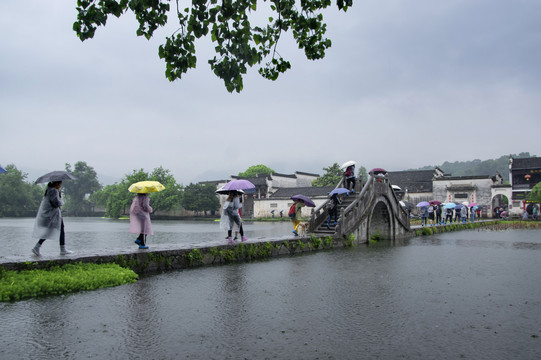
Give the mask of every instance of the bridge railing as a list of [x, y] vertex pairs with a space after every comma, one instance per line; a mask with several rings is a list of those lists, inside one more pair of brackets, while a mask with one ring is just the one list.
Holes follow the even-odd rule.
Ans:
[[[330, 201], [329, 197], [324, 203], [317, 207], [312, 209], [310, 217], [309, 225], [309, 231], [312, 232], [316, 230], [328, 217], [328, 212], [326, 209], [326, 204]], [[343, 176], [337, 185], [336, 185], [335, 189], [345, 186], [345, 179]]]
[[340, 237], [342, 237], [353, 230], [361, 218], [362, 214], [369, 205], [371, 201], [371, 196], [365, 196], [372, 190], [375, 178], [371, 174], [354, 202], [344, 209], [341, 209], [335, 234]]
[[337, 236], [342, 237], [353, 231], [359, 227], [365, 215], [366, 210], [372, 206], [371, 202], [375, 200], [375, 196], [371, 196], [370, 192], [375, 192], [377, 187], [381, 188], [379, 193], [386, 193], [388, 197], [392, 197], [393, 201], [389, 201], [394, 214], [403, 227], [409, 229], [409, 221], [407, 213], [403, 207], [399, 205], [399, 201], [390, 184], [387, 173], [385, 176], [371, 175], [360, 193], [354, 202], [350, 204], [347, 208], [341, 210], [336, 231]]

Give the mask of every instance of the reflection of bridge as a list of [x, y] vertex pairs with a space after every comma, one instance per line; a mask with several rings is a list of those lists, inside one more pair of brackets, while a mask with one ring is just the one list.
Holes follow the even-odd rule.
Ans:
[[[355, 192], [344, 200], [339, 209], [338, 225], [332, 227], [328, 230], [325, 223], [329, 215], [325, 209], [325, 203], [313, 210], [310, 219], [310, 231], [317, 236], [323, 236], [344, 237], [354, 233], [357, 242], [365, 242], [374, 237], [391, 240], [407, 237], [410, 231], [408, 215], [399, 202], [390, 184], [387, 176], [375, 176], [371, 175], [360, 191]], [[343, 187], [342, 181], [336, 187]]]

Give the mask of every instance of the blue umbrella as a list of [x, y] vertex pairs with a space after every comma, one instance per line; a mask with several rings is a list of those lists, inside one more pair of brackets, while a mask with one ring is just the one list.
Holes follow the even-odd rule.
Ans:
[[423, 202], [419, 202], [416, 206], [417, 207], [422, 207], [429, 206], [430, 204], [430, 203], [426, 201], [421, 201]]
[[456, 207], [456, 204], [451, 202], [446, 204], [445, 204], [444, 208], [448, 209], [452, 209]]
[[463, 207], [465, 206], [461, 204], [459, 204], [455, 206], [455, 210], [459, 210]]
[[344, 188], [337, 188], [333, 190], [329, 193], [329, 196], [331, 196], [335, 194], [341, 195], [342, 194], [351, 192], [349, 191], [351, 190]]
[[0, 166], [0, 174], [3, 173], [7, 172], [5, 169]]
[[295, 201], [298, 200], [302, 200], [306, 206], [311, 207], [315, 207], [315, 203], [308, 197], [304, 195], [299, 194], [291, 197], [291, 199]]

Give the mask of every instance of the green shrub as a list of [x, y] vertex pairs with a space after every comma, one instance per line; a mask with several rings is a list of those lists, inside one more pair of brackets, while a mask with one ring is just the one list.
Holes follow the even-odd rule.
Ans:
[[57, 295], [86, 290], [92, 290], [105, 287], [110, 287], [135, 282], [138, 276], [136, 273], [129, 269], [125, 268], [113, 263], [106, 264], [82, 263], [68, 264], [61, 266], [55, 266], [48, 269], [37, 269], [17, 271], [4, 271], [0, 283], [0, 301], [16, 301], [28, 298], [50, 295]]
[[198, 265], [202, 263], [203, 257], [202, 253], [197, 249], [192, 249], [186, 256], [188, 263], [189, 267], [190, 266]]

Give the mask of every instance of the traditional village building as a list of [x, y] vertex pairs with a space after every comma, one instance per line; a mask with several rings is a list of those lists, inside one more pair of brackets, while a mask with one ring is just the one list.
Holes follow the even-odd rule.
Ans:
[[[283, 188], [277, 189], [268, 199], [261, 199], [255, 202], [253, 215], [255, 218], [262, 217], [271, 217], [273, 209], [275, 217], [280, 217], [280, 211], [282, 211], [284, 217], [288, 217], [288, 210], [293, 203], [292, 196], [300, 194], [307, 196], [318, 206], [322, 205], [328, 198], [328, 195], [336, 186], [320, 187], [307, 186], [309, 187], [299, 187]], [[311, 213], [311, 208], [307, 207], [303, 207], [300, 214], [304, 217], [309, 217]]]
[[[461, 203], [474, 203], [481, 207], [482, 212], [484, 216], [491, 216], [493, 207], [493, 197], [494, 189], [503, 185], [503, 178], [499, 173], [494, 176], [485, 175], [481, 176], [444, 176], [433, 180], [433, 193], [434, 199], [444, 203], [450, 202]], [[501, 205], [498, 202], [497, 206]]]
[[[281, 189], [297, 189], [298, 191], [292, 195], [300, 194], [308, 195], [301, 192], [300, 189], [312, 188], [312, 182], [320, 175], [297, 171], [293, 174], [287, 174], [273, 173], [269, 175], [263, 175], [252, 177], [247, 177], [231, 176], [231, 179], [244, 179], [252, 182], [255, 186], [255, 190], [247, 191], [244, 200], [242, 211], [242, 216], [247, 218], [258, 217], [271, 216], [271, 210], [269, 198], [275, 193]], [[229, 181], [224, 181], [216, 184], [218, 189]], [[220, 202], [222, 206], [226, 196], [220, 196]], [[279, 213], [279, 210], [274, 212]]]
[[541, 181], [541, 157], [519, 158], [514, 158], [510, 156], [509, 161], [509, 165], [511, 189], [511, 196], [510, 203], [511, 213], [521, 215], [524, 210], [528, 205], [526, 198], [528, 194], [535, 185]]
[[388, 172], [389, 180], [391, 184], [399, 187], [404, 193], [402, 199], [415, 205], [416, 204], [422, 201], [429, 201], [434, 199], [433, 190], [433, 181], [444, 176], [444, 174], [442, 170], [436, 167], [432, 170], [418, 170], [404, 171]]

